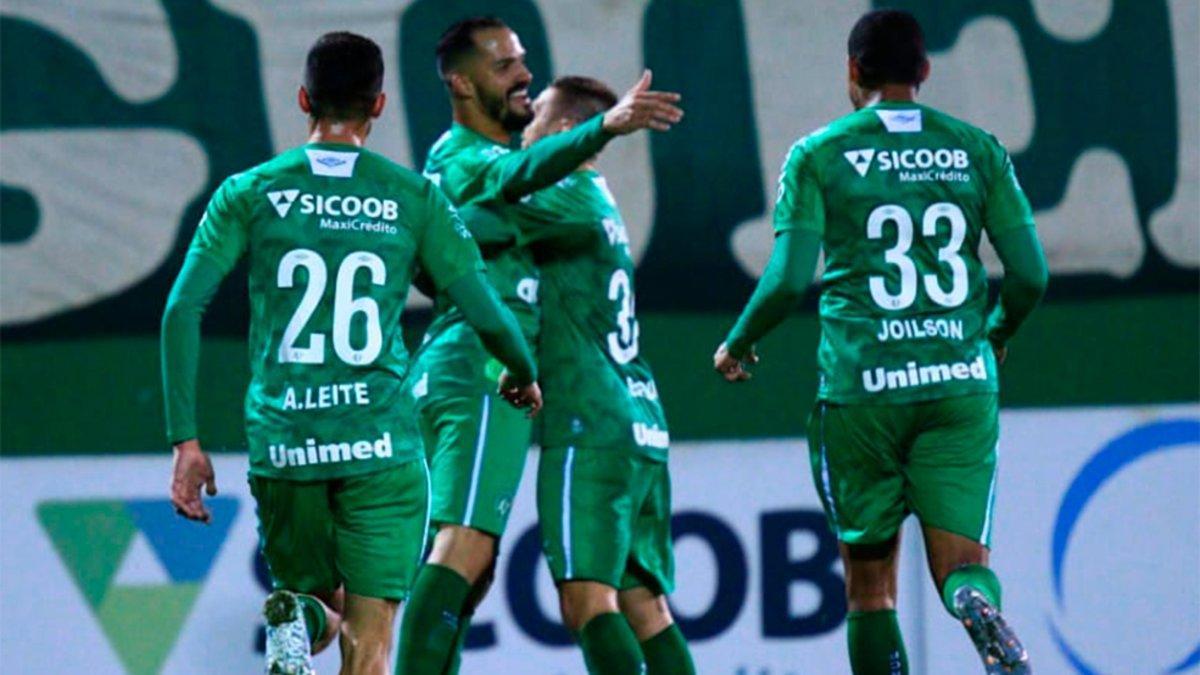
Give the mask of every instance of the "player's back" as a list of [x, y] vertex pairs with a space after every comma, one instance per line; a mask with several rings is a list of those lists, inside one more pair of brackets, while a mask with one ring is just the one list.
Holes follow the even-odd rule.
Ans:
[[1009, 158], [997, 141], [986, 132], [929, 107], [911, 103], [886, 102], [859, 110], [800, 140], [790, 153], [782, 178], [777, 228], [785, 230], [787, 222], [821, 231], [825, 256], [821, 305], [822, 338], [819, 353], [822, 398], [836, 402], [900, 403], [997, 390], [995, 358], [986, 338], [987, 275], [977, 253], [985, 228], [991, 232], [1032, 222], [1012, 174]]
[[535, 193], [513, 210], [527, 221], [521, 230], [531, 243], [542, 274], [542, 328], [539, 343], [542, 387], [546, 402], [542, 415], [542, 442], [545, 447], [577, 446], [603, 450], [630, 449], [659, 462], [666, 459], [670, 436], [650, 366], [640, 353], [633, 264], [626, 227], [606, 181], [596, 170], [579, 170], [553, 186]]
[[439, 206], [449, 208], [430, 182], [374, 153], [347, 145], [312, 144], [284, 152], [274, 159], [228, 179], [217, 191], [198, 236], [201, 249], [217, 251], [239, 237], [248, 255], [248, 281], [251, 304], [250, 351], [252, 378], [246, 397], [247, 427], [253, 473], [298, 479], [325, 478], [362, 473], [416, 450], [412, 416], [404, 414], [406, 402], [402, 380], [409, 360], [402, 339], [400, 320], [423, 237]]

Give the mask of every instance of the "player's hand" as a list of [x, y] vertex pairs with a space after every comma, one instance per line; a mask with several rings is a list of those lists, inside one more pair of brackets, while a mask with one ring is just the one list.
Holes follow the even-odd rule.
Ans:
[[1007, 357], [1008, 349], [1006, 345], [1001, 343], [991, 342], [992, 347], [994, 351], [997, 366], [1003, 365]]
[[498, 394], [515, 407], [528, 410], [527, 417], [531, 418], [537, 415], [543, 404], [540, 388], [535, 381], [526, 385], [518, 385], [514, 383], [511, 375], [506, 370], [500, 377]]
[[726, 345], [723, 341], [719, 346], [713, 357], [714, 369], [724, 377], [727, 382], [737, 382], [751, 379], [752, 375], [746, 367], [757, 363], [759, 359], [753, 348], [741, 359], [736, 358], [729, 353]]
[[675, 105], [681, 98], [680, 93], [653, 91], [649, 89], [652, 77], [651, 71], [646, 69], [636, 84], [624, 94], [617, 104], [604, 114], [603, 128], [612, 134], [624, 135], [648, 128], [660, 131], [667, 131], [683, 118], [683, 110]]
[[185, 518], [209, 524], [212, 515], [203, 503], [200, 490], [202, 485], [209, 496], [215, 496], [217, 492], [214, 471], [210, 460], [195, 438], [178, 443], [174, 447], [173, 473], [170, 491], [171, 501], [177, 513]]

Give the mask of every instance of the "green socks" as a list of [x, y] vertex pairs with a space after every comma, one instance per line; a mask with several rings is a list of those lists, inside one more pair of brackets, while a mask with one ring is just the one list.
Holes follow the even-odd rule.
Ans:
[[676, 624], [672, 625], [640, 644], [646, 662], [648, 675], [696, 675], [695, 665], [689, 651], [684, 635]]
[[310, 645], [314, 645], [321, 640], [327, 628], [327, 618], [323, 604], [314, 597], [296, 592], [295, 596], [299, 604], [303, 618], [309, 637]]
[[909, 671], [905, 648], [895, 610], [881, 610], [866, 612], [850, 611], [847, 616], [847, 627], [848, 643], [851, 667], [854, 675], [908, 675]]
[[451, 657], [445, 668], [442, 672], [442, 675], [458, 675], [462, 662], [462, 655], [471, 625], [473, 613], [460, 615], [458, 629], [452, 649]]
[[954, 597], [957, 590], [967, 585], [976, 590], [984, 596], [997, 610], [1001, 610], [1001, 588], [1000, 583], [993, 571], [986, 567], [978, 564], [969, 564], [957, 568], [947, 576], [942, 589], [942, 599], [947, 610], [953, 617], [958, 618], [954, 608]]
[[597, 615], [585, 624], [579, 633], [578, 640], [583, 652], [589, 675], [638, 675], [645, 672], [646, 664], [642, 656], [642, 651], [634, 633], [623, 615], [612, 612]]
[[398, 655], [395, 671], [397, 675], [427, 675], [431, 673], [441, 673], [451, 658], [457, 640], [460, 618], [471, 585], [461, 575], [447, 567], [435, 564], [426, 564], [421, 568], [405, 611], [400, 634]]

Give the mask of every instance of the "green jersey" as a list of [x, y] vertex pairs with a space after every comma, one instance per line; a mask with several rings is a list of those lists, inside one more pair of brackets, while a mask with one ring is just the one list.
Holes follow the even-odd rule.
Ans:
[[207, 257], [227, 272], [247, 252], [251, 316], [249, 343], [252, 376], [245, 403], [251, 474], [296, 480], [326, 480], [378, 470], [421, 455], [421, 443], [407, 390], [401, 382], [409, 365], [399, 323], [413, 276], [419, 269], [440, 288], [482, 268], [477, 248], [446, 198], [432, 183], [374, 153], [348, 145], [312, 144], [287, 151], [270, 161], [226, 180], [212, 197], [188, 253]]
[[821, 380], [819, 398], [840, 403], [902, 403], [998, 390], [996, 364], [986, 336], [987, 275], [977, 253], [985, 229], [992, 238], [1008, 229], [1034, 226], [1030, 206], [1017, 182], [1009, 156], [997, 140], [986, 132], [931, 108], [917, 104], [887, 102], [855, 111], [795, 143], [783, 166], [774, 220], [775, 230], [808, 229], [822, 236], [825, 259], [820, 310], [822, 333], [818, 357]]
[[667, 460], [669, 433], [651, 368], [639, 352], [639, 325], [635, 315], [634, 268], [625, 225], [603, 177], [595, 171], [581, 170], [523, 200], [511, 211], [534, 250], [541, 270], [542, 326], [539, 351], [544, 408], [541, 413], [543, 447], [574, 447], [631, 450], [659, 462]]
[[[509, 148], [456, 123], [430, 148], [423, 174], [440, 187], [457, 207], [473, 202], [502, 199], [504, 186], [503, 157], [512, 153]], [[526, 337], [532, 341], [536, 337], [538, 324], [537, 292], [538, 284], [538, 271], [528, 251], [514, 245], [517, 238], [516, 229], [504, 219], [486, 219], [486, 226], [474, 221], [469, 222], [487, 262], [488, 281], [517, 318]], [[437, 335], [450, 326], [462, 322], [462, 314], [441, 294], [435, 301], [435, 318], [428, 335]]]

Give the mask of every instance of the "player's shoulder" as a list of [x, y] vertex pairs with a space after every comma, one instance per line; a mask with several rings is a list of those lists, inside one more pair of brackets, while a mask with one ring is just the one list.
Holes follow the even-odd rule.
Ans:
[[805, 165], [815, 166], [823, 155], [835, 151], [862, 134], [877, 131], [870, 118], [861, 114], [860, 110], [835, 119], [813, 130], [797, 139], [790, 147], [785, 157], [784, 168], [796, 170]]
[[384, 185], [401, 193], [423, 193], [431, 187], [430, 181], [421, 174], [396, 162], [385, 156], [363, 147], [360, 151], [359, 161], [360, 166], [356, 168], [355, 175]]
[[990, 151], [1003, 151], [1003, 146], [996, 136], [981, 127], [943, 111], [927, 106], [919, 108], [923, 114], [923, 130], [933, 133], [938, 133], [952, 137], [964, 144], [969, 144]]
[[487, 161], [494, 157], [510, 152], [509, 148], [496, 143], [461, 125], [455, 124], [438, 138], [428, 151], [425, 169], [426, 173], [443, 169], [448, 166], [476, 161]]

